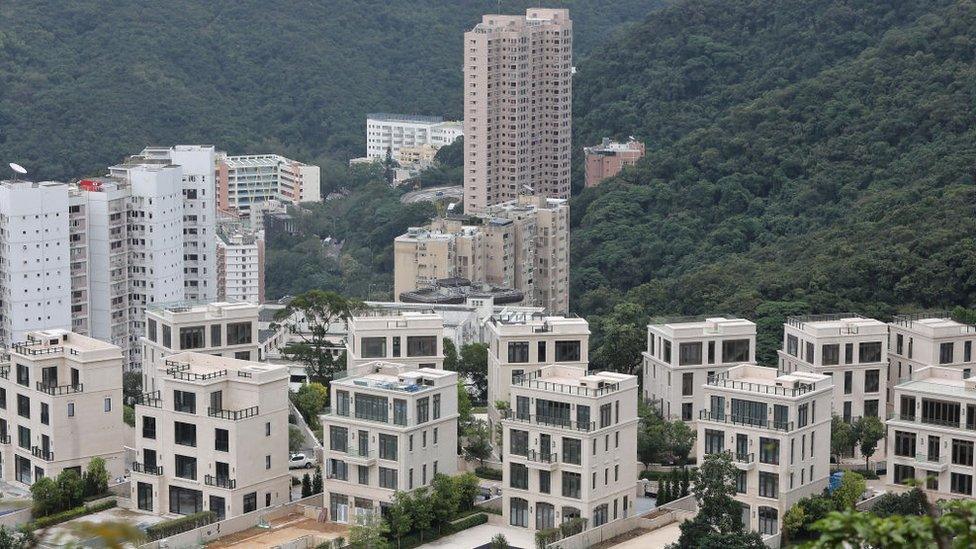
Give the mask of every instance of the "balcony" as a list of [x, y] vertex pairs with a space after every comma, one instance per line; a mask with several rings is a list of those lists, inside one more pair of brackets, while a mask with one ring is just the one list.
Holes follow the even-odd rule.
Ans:
[[49, 462], [54, 460], [54, 453], [51, 451], [46, 451], [39, 447], [35, 446], [30, 450], [33, 456]]
[[734, 453], [732, 456], [733, 463], [738, 469], [747, 471], [755, 468], [756, 464], [755, 453]]
[[138, 462], [133, 462], [131, 469], [133, 472], [146, 474], [150, 475], [161, 476], [163, 473], [163, 467], [160, 465], [151, 466], [153, 465], [148, 466]]
[[526, 454], [510, 454], [510, 459], [517, 462], [524, 461], [528, 466], [550, 471], [555, 469], [559, 462], [557, 453], [551, 452], [545, 453], [534, 450], [528, 450]]
[[3, 445], [9, 444], [11, 443], [11, 439], [10, 435], [3, 435], [1, 436], [0, 437], [0, 444], [5, 444]]
[[377, 459], [376, 450], [368, 450], [364, 452], [357, 448], [349, 448], [347, 454], [346, 452], [344, 461], [351, 465], [371, 466], [377, 464]]
[[519, 415], [510, 410], [501, 410], [502, 419], [523, 422], [548, 427], [554, 427], [577, 431], [589, 432], [597, 429], [595, 421], [585, 422], [579, 422], [568, 419], [550, 416], [524, 415]]
[[957, 429], [976, 430], [976, 423], [972, 424], [965, 424], [960, 421], [952, 421], [915, 415], [907, 415], [896, 413], [892, 413], [887, 416], [890, 421], [895, 421], [928, 425], [953, 429]]
[[895, 460], [904, 460], [906, 464], [925, 470], [943, 472], [947, 470], [949, 458], [949, 453], [942, 453], [938, 456], [930, 456], [927, 454], [919, 453], [914, 456], [903, 456], [895, 455]]
[[209, 475], [210, 474], [204, 476], [204, 481], [206, 485], [227, 489], [236, 489], [236, 480], [224, 477]]
[[159, 390], [151, 392], [143, 393], [135, 398], [135, 404], [157, 408], [162, 408], [162, 401]]
[[740, 416], [728, 414], [712, 414], [711, 411], [702, 409], [699, 415], [700, 420], [747, 427], [787, 432], [794, 430], [794, 425], [793, 421], [785, 422], [768, 421], [764, 419], [745, 416]]
[[39, 391], [50, 395], [57, 396], [73, 394], [83, 392], [83, 385], [82, 383], [66, 385], [52, 385], [41, 382], [36, 382], [36, 389]]
[[251, 407], [239, 410], [233, 410], [217, 409], [208, 407], [208, 416], [223, 419], [235, 421], [257, 416], [259, 413], [259, 406], [253, 406]]
[[[0, 366], [0, 376], [4, 379], [9, 379], [10, 367], [9, 365], [3, 365], [5, 366]], [[7, 356], [6, 359], [9, 360], [9, 356]]]

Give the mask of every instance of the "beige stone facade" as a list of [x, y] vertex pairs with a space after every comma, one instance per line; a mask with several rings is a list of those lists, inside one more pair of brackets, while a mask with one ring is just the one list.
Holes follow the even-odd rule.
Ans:
[[444, 326], [442, 317], [431, 312], [411, 311], [368, 311], [357, 314], [349, 319], [346, 341], [346, 367], [348, 377], [357, 377], [369, 373], [366, 365], [380, 361], [396, 362], [415, 368], [443, 369], [443, 349]]

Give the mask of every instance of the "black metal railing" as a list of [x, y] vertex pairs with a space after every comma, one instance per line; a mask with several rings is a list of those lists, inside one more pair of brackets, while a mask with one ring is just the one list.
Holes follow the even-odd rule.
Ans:
[[225, 377], [227, 374], [227, 369], [202, 374], [184, 371], [173, 371], [170, 375], [175, 379], [186, 381], [203, 381]]
[[1, 436], [0, 437], [0, 444], [9, 444], [11, 443], [11, 439], [10, 435], [3, 435]]
[[702, 420], [719, 422], [729, 424], [747, 426], [788, 432], [794, 430], [794, 424], [791, 420], [787, 422], [769, 421], [765, 419], [746, 416], [740, 416], [728, 414], [714, 414], [709, 410], [700, 410], [699, 419]]
[[234, 489], [236, 488], [236, 480], [224, 477], [209, 475], [209, 474], [204, 477], [205, 484], [209, 486], [214, 486], [219, 488]]
[[214, 417], [222, 419], [234, 420], [234, 421], [257, 416], [259, 412], [259, 406], [253, 406], [240, 410], [233, 410], [217, 409], [208, 407], [208, 414], [210, 417]]
[[733, 458], [736, 462], [748, 464], [754, 463], [755, 459], [755, 453], [734, 453]]
[[64, 385], [51, 385], [40, 382], [36, 382], [36, 390], [52, 395], [62, 395], [73, 394], [83, 392], [83, 383]]
[[5, 366], [0, 366], [0, 376], [4, 379], [9, 379], [9, 375], [11, 367], [8, 365], [3, 365]]
[[510, 410], [501, 410], [501, 415], [503, 419], [507, 419], [551, 427], [558, 427], [572, 430], [589, 432], [597, 429], [595, 421], [585, 422], [579, 422], [559, 417], [517, 414], [514, 411]]
[[162, 408], [162, 402], [160, 390], [145, 393], [138, 395], [135, 399], [135, 404], [158, 408]]
[[32, 455], [45, 461], [54, 461], [54, 455], [53, 451], [45, 451], [40, 447], [34, 446], [31, 450]]
[[132, 471], [139, 473], [161, 476], [163, 472], [163, 467], [160, 465], [151, 466], [153, 465], [148, 466], [142, 463], [136, 462], [132, 462]]

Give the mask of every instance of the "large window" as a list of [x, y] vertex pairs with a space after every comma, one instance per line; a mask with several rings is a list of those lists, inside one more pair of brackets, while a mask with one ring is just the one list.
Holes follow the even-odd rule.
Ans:
[[[18, 445], [22, 448], [27, 449], [31, 449], [31, 433], [30, 429], [22, 425], [18, 425]], [[30, 484], [29, 480], [26, 484]]]
[[551, 472], [547, 470], [539, 470], [539, 489], [540, 493], [548, 494], [551, 493]]
[[767, 426], [767, 405], [765, 403], [733, 398], [731, 401], [731, 413], [733, 422], [747, 424], [745, 425], [763, 426]]
[[939, 364], [948, 364], [953, 362], [954, 352], [954, 342], [946, 342], [940, 344], [940, 355]]
[[169, 325], [163, 324], [162, 327], [162, 346], [168, 349], [172, 347], [172, 330]]
[[960, 411], [961, 405], [957, 402], [951, 402], [928, 399], [922, 399], [922, 422], [931, 424], [958, 427], [960, 422]]
[[664, 362], [670, 364], [672, 359], [671, 352], [671, 341], [666, 339], [662, 341], [662, 358]]
[[[537, 421], [544, 423], [567, 426], [571, 425], [570, 412], [570, 404], [568, 403], [541, 399], [536, 399], [536, 411]], [[581, 424], [580, 428], [584, 428]]]
[[896, 456], [909, 457], [915, 458], [916, 454], [916, 434], [909, 432], [895, 431], [895, 446], [894, 451]]
[[192, 326], [188, 327], [180, 328], [179, 332], [180, 348], [182, 350], [196, 349], [205, 347], [205, 326]]
[[256, 492], [250, 492], [252, 493], [245, 494], [243, 498], [243, 512], [248, 513], [257, 510], [257, 499]]
[[437, 336], [407, 336], [407, 356], [411, 357], [437, 356]]
[[565, 472], [562, 472], [562, 496], [580, 499], [581, 495], [581, 476], [579, 473]]
[[601, 405], [600, 410], [600, 428], [606, 427], [610, 425], [612, 420], [612, 405], [609, 403]]
[[679, 343], [679, 365], [698, 365], [702, 364], [702, 342], [691, 342], [687, 343]]
[[174, 390], [174, 407], [175, 411], [195, 414], [195, 393], [184, 391]]
[[156, 439], [156, 418], [148, 416], [143, 416], [142, 425], [142, 434], [143, 438], [152, 439]]
[[211, 339], [210, 344], [211, 347], [218, 347], [222, 346], [222, 324], [212, 324], [210, 328]]
[[248, 344], [252, 343], [252, 323], [248, 322], [240, 322], [238, 323], [231, 323], [227, 324], [227, 345], [235, 345]]
[[528, 432], [526, 431], [514, 429], [510, 429], [510, 452], [515, 455], [524, 456], [528, 456], [528, 449], [529, 439]]
[[137, 482], [137, 505], [140, 510], [153, 511], [153, 489], [151, 484], [141, 482]]
[[787, 353], [792, 356], [797, 357], [798, 355], [798, 339], [795, 335], [787, 334]]
[[225, 429], [217, 428], [215, 430], [215, 450], [225, 452], [229, 452], [229, 431]]
[[747, 491], [747, 482], [748, 472], [744, 470], [737, 470], [736, 483], [736, 493], [745, 494]]
[[361, 358], [385, 358], [387, 355], [386, 344], [387, 346], [387, 341], [386, 337], [363, 337], [361, 340]]
[[759, 495], [763, 497], [772, 498], [778, 498], [778, 474], [761, 471], [759, 473]]
[[188, 515], [201, 512], [203, 499], [201, 491], [174, 486], [169, 486], [169, 512], [182, 515]]
[[725, 397], [713, 395], [710, 398], [710, 419], [725, 420]]
[[706, 429], [704, 438], [705, 454], [712, 454], [724, 452], [724, 432], [710, 429]]
[[853, 390], [853, 371], [844, 371], [844, 394], [847, 395], [852, 394]]
[[181, 445], [193, 447], [196, 447], [196, 425], [177, 421], [178, 422], [174, 422], [174, 433], [175, 443]]
[[508, 363], [529, 363], [529, 342], [525, 341], [508, 342]]
[[974, 442], [956, 439], [952, 439], [952, 463], [958, 465], [973, 466], [974, 462]]
[[396, 490], [397, 488], [397, 470], [383, 467], [379, 467], [379, 487]]
[[520, 489], [528, 490], [528, 469], [524, 464], [510, 463], [510, 487]]
[[330, 449], [344, 453], [348, 451], [348, 429], [345, 427], [333, 426], [335, 425], [329, 427]]
[[750, 339], [741, 339], [739, 340], [726, 340], [722, 342], [722, 355], [724, 363], [731, 363], [748, 362], [750, 358]]
[[530, 401], [528, 397], [518, 396], [516, 398], [516, 418], [522, 420], [530, 420]]
[[397, 457], [398, 438], [394, 435], [384, 434], [379, 434], [378, 438], [379, 448], [379, 455], [380, 459], [384, 459], [396, 461]]
[[880, 342], [864, 342], [859, 344], [859, 363], [875, 363], [881, 361], [881, 353], [882, 343]]
[[24, 395], [18, 394], [17, 397], [17, 403], [18, 415], [25, 418], [30, 419], [30, 398]]
[[403, 426], [407, 425], [407, 405], [406, 400], [400, 399], [394, 399], [393, 405], [394, 411], [394, 424]]
[[608, 504], [602, 504], [593, 509], [593, 527], [600, 526], [606, 523], [608, 519]]
[[972, 487], [973, 479], [972, 475], [952, 472], [951, 475], [951, 492], [957, 494], [972, 495]]
[[762, 535], [774, 535], [778, 530], [778, 509], [762, 506], [758, 508], [759, 525], [759, 533]]
[[907, 480], [915, 480], [915, 469], [910, 466], [895, 464], [893, 472], [893, 479], [895, 484], [903, 484]]
[[578, 340], [571, 340], [567, 341], [555, 341], [555, 362], [577, 362], [581, 360], [581, 342]]
[[510, 501], [510, 522], [512, 526], [528, 527], [528, 503], [525, 499], [519, 498], [512, 498]]
[[864, 391], [867, 393], [874, 393], [879, 392], [879, 387], [880, 371], [877, 369], [865, 370], [865, 386]]
[[548, 503], [538, 502], [536, 505], [536, 529], [541, 530], [553, 528], [555, 525], [555, 517], [554, 506]]
[[822, 345], [822, 356], [821, 363], [826, 366], [831, 365], [838, 365], [840, 361], [840, 348], [839, 344]]
[[694, 374], [691, 372], [683, 372], [682, 375], [682, 396], [689, 396], [693, 395], [694, 389]]
[[563, 461], [570, 464], [581, 465], [582, 443], [580, 439], [569, 438], [563, 437], [562, 441], [563, 455]]
[[423, 397], [425, 398], [418, 399], [416, 403], [416, 407], [417, 423], [420, 424], [429, 421], [429, 397]]
[[197, 461], [195, 457], [175, 455], [175, 476], [181, 478], [196, 480], [197, 472]]
[[355, 414], [355, 418], [375, 421], [388, 422], [388, 402], [387, 398], [378, 396], [356, 393], [354, 398]]
[[760, 457], [760, 462], [768, 464], [779, 464], [780, 460], [780, 441], [777, 439], [773, 439], [760, 437], [759, 441]]
[[157, 322], [153, 319], [149, 318], [147, 321], [147, 338], [153, 342], [157, 342]]
[[804, 403], [806, 404], [799, 405], [797, 409], [797, 428], [805, 427], [808, 423], [809, 417], [809, 403]]
[[349, 415], [349, 395], [348, 391], [336, 390], [336, 396], [335, 411], [337, 415], [348, 417]]

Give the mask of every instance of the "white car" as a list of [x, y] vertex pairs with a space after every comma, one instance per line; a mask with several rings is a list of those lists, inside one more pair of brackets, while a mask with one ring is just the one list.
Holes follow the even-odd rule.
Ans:
[[313, 460], [308, 457], [303, 453], [298, 453], [290, 455], [289, 465], [289, 469], [304, 468], [310, 468], [314, 467]]

